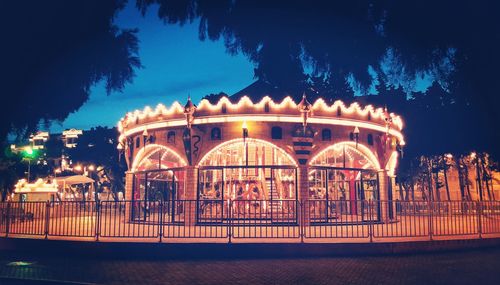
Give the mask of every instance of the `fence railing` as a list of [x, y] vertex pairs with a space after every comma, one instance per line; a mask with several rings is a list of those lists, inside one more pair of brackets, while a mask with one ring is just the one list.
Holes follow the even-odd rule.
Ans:
[[[50, 236], [86, 237], [96, 237], [98, 212], [97, 208], [99, 204], [91, 202], [77, 201], [65, 201], [63, 202], [46, 203], [45, 211], [47, 214], [48, 219], [45, 220], [46, 226], [48, 230], [47, 234]], [[16, 202], [21, 206], [25, 203]], [[43, 204], [36, 204], [42, 206]], [[37, 203], [41, 202], [33, 202]]]
[[98, 213], [99, 229], [98, 233], [100, 237], [125, 238], [155, 238], [159, 237], [159, 231], [162, 212], [162, 203], [155, 201], [121, 201], [117, 202], [113, 201], [102, 201], [99, 205], [99, 209]]
[[379, 201], [379, 207], [385, 209], [392, 207], [394, 211], [394, 217], [390, 222], [384, 223], [374, 223], [372, 227], [373, 229], [373, 238], [391, 238], [424, 237], [428, 236], [431, 237], [431, 219], [432, 215], [431, 204], [427, 202], [417, 201]]
[[294, 200], [235, 200], [230, 202], [230, 220], [231, 236], [236, 239], [239, 238], [300, 238], [300, 230], [298, 221], [300, 208], [298, 201]]
[[400, 201], [296, 200], [205, 200], [136, 201], [99, 201], [27, 202], [0, 202], [0, 236], [11, 237], [36, 236], [48, 238], [53, 236], [79, 238], [94, 240], [111, 240], [132, 238], [145, 240], [174, 241], [225, 241], [229, 242], [248, 239], [288, 240], [299, 242], [313, 242], [319, 239], [331, 241], [386, 241], [390, 239], [399, 239], [480, 238], [500, 235], [500, 201], [485, 201], [481, 202], [469, 201]]
[[370, 234], [370, 226], [377, 218], [376, 214], [378, 209], [377, 205], [368, 201], [325, 200], [308, 200], [303, 202], [303, 214], [305, 221], [309, 220], [309, 225], [304, 228], [304, 238], [367, 238]]

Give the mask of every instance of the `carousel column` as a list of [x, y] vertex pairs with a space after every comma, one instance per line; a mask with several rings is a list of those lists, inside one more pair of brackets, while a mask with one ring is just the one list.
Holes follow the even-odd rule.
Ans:
[[390, 221], [391, 217], [390, 213], [393, 213], [393, 204], [391, 200], [390, 202], [389, 195], [390, 187], [389, 183], [390, 183], [387, 171], [385, 170], [378, 171], [379, 191], [379, 197], [380, 205], [379, 203], [380, 211], [379, 209], [380, 217], [380, 222], [386, 222]]
[[302, 205], [302, 211], [299, 211], [299, 220], [303, 226], [308, 226], [310, 222], [310, 215], [308, 199], [309, 197], [309, 186], [308, 173], [308, 169], [307, 165], [300, 165], [298, 168], [298, 192], [299, 196], [298, 197], [299, 201], [301, 201]]
[[198, 174], [197, 167], [193, 166], [188, 166], [184, 168], [186, 172], [185, 193], [185, 197], [186, 201], [185, 208], [185, 222], [186, 226], [194, 226], [196, 222], [197, 204], [197, 194]]
[[[134, 173], [127, 171], [125, 174], [125, 201], [133, 201], [132, 200], [132, 194], [134, 185]], [[132, 204], [131, 202], [127, 202], [125, 205], [125, 215], [126, 219], [131, 219], [131, 210]]]

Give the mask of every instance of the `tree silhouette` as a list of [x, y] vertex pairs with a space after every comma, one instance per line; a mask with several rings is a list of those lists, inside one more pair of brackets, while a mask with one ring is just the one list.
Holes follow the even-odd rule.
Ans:
[[[409, 94], [414, 88], [416, 78], [426, 73], [449, 94], [442, 98], [445, 105], [434, 105], [431, 99], [437, 99], [432, 94], [425, 100], [431, 109], [440, 108], [445, 109], [432, 114], [419, 115], [428, 118], [423, 122], [410, 120], [423, 125], [416, 128], [424, 129], [430, 122], [437, 127], [425, 133], [434, 137], [434, 131], [442, 131], [435, 122], [445, 115], [452, 115], [450, 120], [446, 120], [447, 129], [463, 150], [472, 148], [488, 149], [498, 154], [496, 143], [500, 138], [500, 133], [493, 131], [500, 120], [500, 116], [496, 109], [500, 102], [495, 82], [500, 64], [500, 38], [500, 2], [488, 0], [470, 1], [434, 0], [410, 1], [370, 1], [366, 0], [346, 1], [264, 1], [188, 0], [180, 1], [158, 0], [137, 0], [137, 6], [144, 13], [151, 5], [158, 5], [158, 16], [167, 23], [178, 24], [200, 20], [200, 39], [218, 40], [222, 38], [229, 54], [243, 53], [256, 64], [255, 77], [286, 90], [307, 89], [309, 82], [304, 80], [303, 73], [306, 68], [310, 68], [315, 77], [330, 78], [341, 81], [345, 75], [351, 74], [358, 84], [365, 90], [373, 83], [373, 78], [367, 71], [370, 65], [377, 73], [378, 78], [387, 82], [386, 90], [402, 89]], [[334, 91], [328, 93], [336, 97], [346, 92], [344, 84], [332, 84]], [[470, 114], [459, 118], [457, 114]], [[417, 101], [410, 101], [411, 108]]]
[[[110, 188], [115, 194], [120, 191], [124, 191], [123, 179], [126, 169], [126, 165], [124, 159], [120, 159], [118, 150], [116, 149], [118, 136], [118, 132], [116, 128], [110, 128], [98, 126], [84, 132], [78, 139], [76, 147], [67, 150], [67, 153], [73, 162], [83, 163], [87, 165], [102, 166], [106, 175], [111, 183]], [[95, 180], [99, 179], [92, 173]]]
[[140, 67], [140, 62], [137, 56], [138, 44], [135, 30], [120, 30], [113, 23], [114, 16], [127, 4], [125, 0], [102, 1], [98, 0], [73, 1], [55, 0], [53, 1], [3, 1], [0, 5], [0, 14], [3, 43], [0, 47], [3, 71], [0, 80], [2, 88], [0, 120], [0, 140], [4, 139], [7, 133], [13, 131], [24, 135], [36, 129], [37, 123], [65, 119], [69, 113], [78, 109], [89, 98], [89, 90], [95, 83], [104, 80], [108, 92], [119, 91], [133, 78], [135, 69]]

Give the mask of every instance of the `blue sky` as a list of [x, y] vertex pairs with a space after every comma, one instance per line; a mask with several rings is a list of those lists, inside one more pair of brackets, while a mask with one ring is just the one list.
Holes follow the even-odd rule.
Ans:
[[155, 106], [160, 102], [168, 106], [175, 100], [185, 102], [189, 93], [196, 103], [205, 95], [222, 91], [231, 94], [242, 89], [253, 82], [253, 73], [254, 65], [243, 55], [232, 56], [226, 53], [223, 42], [200, 41], [198, 37], [198, 22], [193, 23], [182, 26], [165, 24], [159, 20], [156, 14], [156, 9], [150, 9], [144, 18], [135, 7], [130, 5], [117, 16], [116, 23], [121, 28], [139, 28], [138, 37], [140, 41], [139, 55], [144, 67], [138, 70], [132, 84], [127, 85], [122, 93], [113, 93], [107, 96], [103, 84], [99, 84], [92, 88], [89, 100], [77, 111], [73, 113], [62, 123], [52, 123], [51, 132], [58, 132], [70, 128], [88, 129], [96, 125], [115, 126], [119, 119], [124, 116], [126, 112], [143, 108], [147, 105]]

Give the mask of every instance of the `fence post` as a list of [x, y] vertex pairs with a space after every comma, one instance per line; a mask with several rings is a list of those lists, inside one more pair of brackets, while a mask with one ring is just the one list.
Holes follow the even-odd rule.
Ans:
[[231, 244], [232, 242], [232, 201], [233, 200], [229, 199], [228, 220], [228, 226], [227, 230], [228, 234], [228, 243]]
[[9, 232], [10, 228], [10, 214], [11, 202], [9, 202], [11, 201], [7, 202], [6, 217], [6, 232], [5, 237], [8, 237]]
[[49, 228], [50, 218], [50, 201], [47, 201], [46, 204], [45, 221], [45, 239], [48, 239]]
[[428, 217], [429, 221], [428, 220], [429, 228], [429, 237], [432, 242], [433, 238], [433, 205], [432, 201], [428, 201], [427, 203], [429, 204], [429, 213]]
[[299, 213], [298, 211], [299, 219], [298, 218], [299, 226], [299, 232], [301, 240], [301, 243], [304, 243], [304, 237], [305, 233], [304, 224], [303, 218], [304, 220], [304, 210], [305, 204], [303, 199], [299, 200]]
[[[163, 203], [165, 202], [161, 201], [160, 200], [159, 209], [159, 228], [158, 233], [159, 231], [159, 243], [163, 242], [162, 241], [163, 229], [163, 208], [164, 210]], [[175, 202], [174, 198], [172, 201], [172, 204], [176, 203]], [[175, 216], [175, 211], [174, 214]]]
[[95, 201], [96, 220], [95, 225], [95, 237], [96, 241], [99, 241], [100, 230], [100, 226], [101, 222], [100, 221], [101, 217], [100, 212], [100, 203], [99, 201]]
[[[368, 223], [369, 238], [371, 244], [373, 241], [373, 221], [374, 223], [373, 216], [373, 201], [368, 201], [368, 205], [369, 219]], [[383, 203], [381, 202], [383, 201], [379, 201], [379, 204]]]
[[482, 213], [482, 208], [483, 206], [481, 201], [477, 201], [477, 216], [478, 232], [480, 240], [482, 237], [482, 217], [481, 219]]

